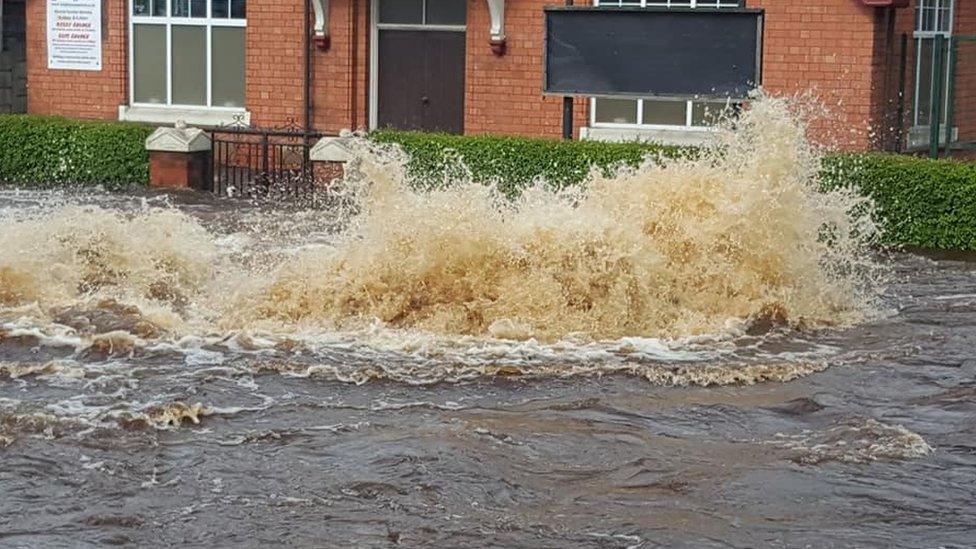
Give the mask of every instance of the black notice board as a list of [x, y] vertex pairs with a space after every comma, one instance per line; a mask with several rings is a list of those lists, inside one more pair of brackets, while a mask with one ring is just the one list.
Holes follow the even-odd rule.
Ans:
[[761, 64], [763, 11], [754, 9], [702, 9], [553, 8], [545, 8], [544, 92], [548, 94], [635, 97], [657, 96], [668, 97], [743, 97], [761, 83]]

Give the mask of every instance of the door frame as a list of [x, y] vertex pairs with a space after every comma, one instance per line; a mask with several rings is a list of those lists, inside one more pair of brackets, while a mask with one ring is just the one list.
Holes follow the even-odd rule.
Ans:
[[[378, 49], [379, 39], [379, 29], [393, 30], [437, 31], [450, 32], [462, 32], [466, 38], [467, 25], [392, 24], [379, 24], [379, 0], [370, 0], [369, 59], [369, 83], [368, 128], [372, 130], [376, 129], [378, 118], [378, 87], [379, 53]], [[426, 1], [422, 4], [426, 9]], [[467, 56], [467, 48], [465, 48], [465, 56]]]

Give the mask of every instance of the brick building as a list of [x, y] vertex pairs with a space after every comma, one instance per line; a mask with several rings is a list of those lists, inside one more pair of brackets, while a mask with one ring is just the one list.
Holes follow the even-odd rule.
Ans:
[[[100, 4], [100, 65], [97, 70], [50, 69], [48, 11], [53, 2], [72, 3], [86, 0], [3, 0], [3, 6], [26, 3], [26, 9], [7, 9], [8, 14], [22, 13], [26, 21], [27, 110], [32, 113], [164, 123], [219, 124], [238, 119], [261, 127], [308, 119], [316, 129], [324, 131], [385, 126], [442, 130], [472, 134], [492, 133], [558, 137], [561, 132], [562, 98], [542, 95], [543, 6], [564, 3], [559, 0], [307, 0], [273, 0], [87, 0]], [[765, 9], [763, 52], [763, 87], [773, 93], [815, 92], [834, 113], [817, 128], [824, 139], [852, 149], [886, 146], [897, 123], [895, 106], [899, 98], [902, 32], [909, 36], [905, 82], [905, 127], [912, 127], [915, 145], [925, 138], [932, 38], [938, 34], [976, 34], [976, 0], [745, 0], [745, 7]], [[686, 143], [707, 134], [707, 103], [694, 101], [576, 98], [575, 135], [590, 138], [623, 139], [639, 137]], [[740, 8], [740, 0], [580, 0], [577, 4], [713, 9]], [[960, 124], [976, 122], [976, 107], [958, 113]], [[976, 92], [975, 83], [956, 92], [963, 99]]]

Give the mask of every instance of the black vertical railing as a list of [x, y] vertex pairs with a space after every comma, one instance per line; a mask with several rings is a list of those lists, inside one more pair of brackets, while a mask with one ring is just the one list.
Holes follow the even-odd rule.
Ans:
[[316, 191], [314, 171], [310, 156], [310, 150], [314, 143], [326, 134], [306, 131], [294, 124], [272, 129], [254, 128], [241, 124], [213, 128], [210, 132], [212, 143], [212, 191], [219, 196], [253, 198], [305, 197]]
[[945, 74], [945, 62], [946, 40], [944, 36], [940, 34], [935, 36], [933, 47], [932, 81], [931, 92], [929, 151], [930, 157], [938, 159], [940, 147], [942, 123]]

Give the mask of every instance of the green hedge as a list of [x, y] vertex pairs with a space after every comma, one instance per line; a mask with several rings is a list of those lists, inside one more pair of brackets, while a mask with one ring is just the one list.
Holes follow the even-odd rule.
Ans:
[[538, 138], [484, 136], [464, 136], [383, 130], [371, 133], [371, 139], [379, 143], [400, 145], [409, 156], [408, 174], [414, 181], [424, 185], [437, 185], [461, 174], [461, 158], [475, 181], [495, 184], [508, 195], [517, 194], [518, 190], [540, 177], [558, 187], [582, 183], [595, 165], [609, 175], [614, 167], [622, 165], [637, 167], [646, 156], [669, 157], [688, 153], [689, 149], [676, 147], [634, 142], [626, 143], [612, 143], [593, 141], [562, 141]]
[[74, 184], [99, 185], [113, 188], [147, 184], [149, 171], [148, 154], [145, 149], [145, 140], [153, 130], [151, 126], [114, 122], [80, 121], [57, 117], [14, 115], [0, 115], [0, 182], [38, 186]]
[[[976, 165], [944, 160], [934, 160], [902, 155], [872, 154], [838, 154], [825, 158], [822, 182], [826, 188], [853, 187], [875, 200], [886, 244], [951, 250], [976, 250]], [[497, 184], [510, 196], [539, 176], [557, 186], [577, 184], [585, 180], [592, 165], [607, 171], [620, 164], [636, 167], [647, 154], [665, 157], [683, 154], [683, 149], [652, 144], [567, 141], [512, 137], [469, 137], [411, 132], [379, 131], [371, 135], [376, 142], [400, 144], [409, 156], [408, 175], [423, 185], [435, 185], [457, 174], [462, 159], [469, 168], [474, 180]]]
[[873, 198], [878, 210], [878, 216], [885, 230], [884, 239], [888, 244], [950, 250], [976, 250], [976, 165], [948, 160], [934, 160], [902, 155], [882, 154], [853, 154], [828, 157], [825, 162], [822, 181], [826, 187], [850, 187]]
[[[533, 138], [483, 136], [473, 137], [412, 132], [378, 131], [370, 135], [375, 142], [400, 145], [409, 156], [408, 173], [420, 185], [435, 185], [461, 176], [465, 164], [476, 181], [496, 184], [510, 196], [539, 177], [558, 187], [582, 183], [594, 166], [609, 174], [616, 166], [637, 166], [648, 156], [661, 158], [690, 153], [688, 149], [651, 144], [553, 140]], [[878, 207], [878, 216], [885, 229], [885, 241], [889, 244], [956, 250], [976, 250], [976, 164], [885, 154], [842, 154], [828, 157], [824, 162], [823, 181], [825, 187], [852, 187], [873, 198]], [[99, 185], [114, 188], [148, 183], [148, 156], [143, 144], [153, 128], [145, 125], [71, 120], [58, 117], [0, 115], [0, 182], [37, 186], [75, 184]]]

